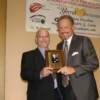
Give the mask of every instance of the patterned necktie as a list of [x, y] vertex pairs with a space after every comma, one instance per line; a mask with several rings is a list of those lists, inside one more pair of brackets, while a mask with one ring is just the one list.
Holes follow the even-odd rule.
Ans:
[[[67, 66], [68, 54], [68, 49], [67, 40], [65, 40], [64, 43], [64, 54], [65, 62], [65, 66]], [[62, 75], [62, 85], [65, 87], [67, 87], [69, 83], [68, 77], [69, 78], [67, 75]]]
[[64, 43], [64, 52], [65, 64], [67, 66], [68, 54], [68, 49], [67, 40], [65, 40]]

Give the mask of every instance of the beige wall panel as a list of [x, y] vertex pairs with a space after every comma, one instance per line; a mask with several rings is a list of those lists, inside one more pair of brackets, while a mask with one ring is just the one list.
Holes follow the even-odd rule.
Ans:
[[4, 100], [4, 83], [5, 85], [4, 80], [4, 75], [5, 63], [4, 65], [5, 59], [5, 40], [6, 26], [6, 0], [0, 0], [0, 100]]

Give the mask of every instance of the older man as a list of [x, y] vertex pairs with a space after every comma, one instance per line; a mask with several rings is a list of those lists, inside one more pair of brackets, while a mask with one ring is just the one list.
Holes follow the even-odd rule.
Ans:
[[93, 72], [99, 67], [99, 64], [97, 56], [94, 48], [92, 43], [89, 38], [82, 36], [75, 35], [74, 30], [75, 29], [74, 25], [74, 21], [72, 17], [71, 16], [63, 15], [65, 16], [61, 16], [58, 20], [57, 26], [58, 28], [59, 35], [62, 40], [57, 46], [57, 49], [61, 49], [64, 50], [65, 56], [65, 66], [61, 68], [61, 69], [57, 72], [62, 74], [59, 79], [59, 85], [63, 94], [64, 100], [97, 100], [98, 96], [98, 93], [94, 76]]
[[[35, 41], [37, 45], [37, 46], [38, 47], [33, 50], [29, 51], [23, 53], [21, 65], [21, 78], [26, 81], [28, 82], [27, 99], [28, 100], [61, 100], [59, 95], [59, 91], [57, 91], [57, 87], [58, 86], [54, 87], [55, 85], [53, 84], [58, 84], [57, 83], [56, 79], [54, 82], [52, 70], [53, 70], [51, 67], [45, 66], [45, 50], [49, 49], [48, 48], [50, 39], [49, 34], [47, 30], [48, 29], [42, 28], [40, 28], [37, 32], [36, 34]], [[56, 80], [56, 83], [55, 82]]]

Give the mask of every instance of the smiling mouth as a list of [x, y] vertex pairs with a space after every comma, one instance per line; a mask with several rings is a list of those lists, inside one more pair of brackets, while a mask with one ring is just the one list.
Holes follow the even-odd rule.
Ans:
[[65, 34], [69, 34], [69, 32], [65, 32], [61, 34], [67, 35]]

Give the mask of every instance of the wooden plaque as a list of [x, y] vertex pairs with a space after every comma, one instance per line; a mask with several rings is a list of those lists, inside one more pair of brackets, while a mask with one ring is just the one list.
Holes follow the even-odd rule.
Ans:
[[64, 66], [64, 52], [61, 50], [46, 50], [45, 52], [46, 62], [46, 66], [54, 67], [52, 68], [56, 71], [62, 67]]

